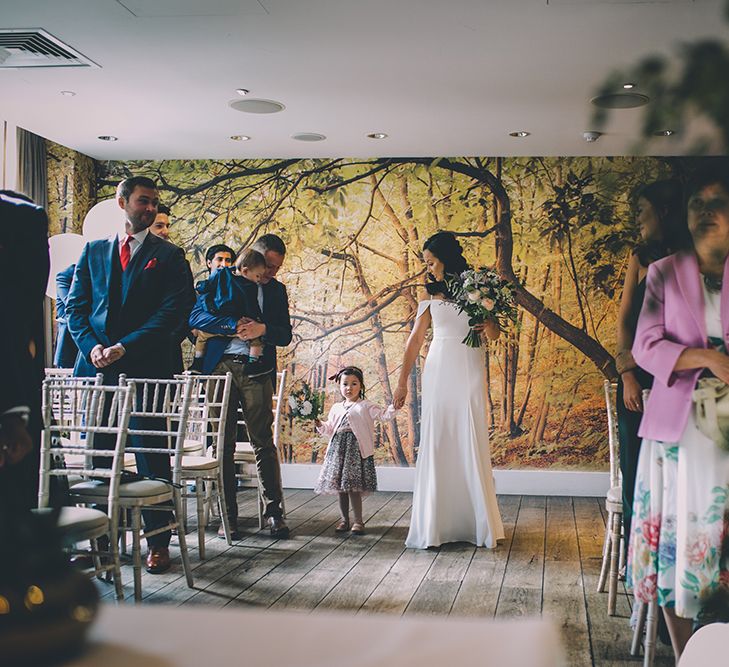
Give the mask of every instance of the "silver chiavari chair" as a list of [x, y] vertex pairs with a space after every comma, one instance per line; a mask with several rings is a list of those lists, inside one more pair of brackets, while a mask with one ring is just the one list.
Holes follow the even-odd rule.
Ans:
[[[42, 410], [44, 426], [42, 433], [39, 479], [38, 511], [49, 511], [52, 478], [74, 478], [102, 480], [97, 482], [103, 491], [92, 500], [94, 504], [106, 502], [106, 511], [97, 508], [74, 506], [60, 507], [57, 525], [65, 545], [72, 552], [78, 552], [74, 546], [85, 540], [91, 541], [94, 567], [92, 573], [97, 576], [111, 572], [113, 576], [117, 599], [123, 599], [118, 540], [119, 516], [119, 496], [128, 426], [134, 397], [134, 384], [123, 387], [103, 387], [94, 377], [84, 382], [76, 377], [44, 380], [42, 391]], [[113, 438], [115, 446], [111, 449], [96, 447], [96, 438], [102, 434]], [[76, 486], [70, 485], [67, 500], [78, 505], [88, 500], [76, 493]], [[74, 468], [66, 467], [64, 460], [66, 456], [73, 456], [80, 463]], [[108, 537], [108, 550], [100, 550], [98, 540], [102, 536]], [[109, 467], [96, 466], [93, 461], [105, 458], [111, 459]], [[64, 415], [60, 421], [53, 415]]]
[[[122, 484], [119, 495], [119, 507], [131, 514], [131, 526], [122, 528], [132, 533], [132, 557], [135, 601], [140, 601], [142, 597], [141, 571], [142, 567], [141, 540], [173, 529], [177, 529], [182, 564], [188, 586], [194, 585], [183, 525], [181, 494], [181, 468], [187, 425], [187, 416], [191, 398], [192, 380], [158, 379], [129, 379], [122, 375], [119, 380], [120, 386], [134, 384], [136, 392], [128, 433], [131, 443], [138, 437], [157, 440], [160, 446], [154, 447], [127, 445], [126, 452], [140, 456], [161, 455], [171, 457], [172, 480], [152, 479], [138, 479]], [[143, 510], [170, 512], [172, 519], [164, 525], [150, 530], [142, 530], [141, 514]], [[90, 502], [102, 492], [97, 482], [86, 482], [74, 487], [74, 491]]]
[[199, 444], [202, 455], [184, 455], [181, 464], [181, 479], [183, 486], [183, 509], [186, 517], [186, 499], [191, 495], [187, 491], [187, 483], [194, 482], [196, 503], [198, 543], [200, 559], [205, 558], [205, 530], [211, 506], [217, 506], [223, 524], [226, 540], [231, 544], [231, 532], [223, 487], [223, 457], [226, 420], [232, 381], [232, 373], [223, 375], [181, 375], [177, 378], [192, 378], [192, 399], [188, 415], [186, 443], [187, 448], [195, 441]]

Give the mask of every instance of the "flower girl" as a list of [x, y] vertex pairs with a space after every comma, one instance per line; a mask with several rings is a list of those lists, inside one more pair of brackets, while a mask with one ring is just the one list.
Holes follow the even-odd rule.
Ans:
[[347, 366], [329, 379], [339, 382], [339, 389], [344, 400], [333, 405], [325, 422], [315, 420], [317, 431], [321, 434], [330, 437], [319, 478], [315, 488], [315, 493], [338, 494], [342, 518], [335, 529], [338, 534], [350, 531], [349, 510], [351, 504], [354, 520], [351, 526], [351, 534], [364, 535], [364, 523], [362, 513], [362, 495], [378, 490], [374, 458], [374, 420], [388, 421], [395, 417], [395, 409], [393, 405], [383, 408], [365, 399], [365, 387], [362, 370], [353, 366]]

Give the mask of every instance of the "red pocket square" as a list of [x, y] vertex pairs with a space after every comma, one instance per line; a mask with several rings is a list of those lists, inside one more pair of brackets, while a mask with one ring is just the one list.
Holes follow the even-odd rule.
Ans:
[[148, 261], [148, 262], [144, 268], [144, 270], [157, 268], [156, 267], [158, 262], [157, 258], [153, 258]]

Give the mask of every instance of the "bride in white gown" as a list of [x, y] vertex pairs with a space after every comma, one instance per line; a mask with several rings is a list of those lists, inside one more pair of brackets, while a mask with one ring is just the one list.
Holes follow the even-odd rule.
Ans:
[[[439, 232], [425, 242], [423, 256], [431, 280], [427, 287], [432, 298], [419, 303], [415, 325], [406, 345], [398, 386], [394, 396], [395, 407], [402, 407], [407, 394], [407, 380], [430, 325], [433, 329], [432, 340], [423, 369], [421, 431], [410, 527], [406, 542], [406, 547], [423, 548], [464, 540], [479, 546], [494, 547], [504, 534], [496, 497], [490, 457], [486, 416], [485, 368], [482, 349], [469, 347], [461, 342], [469, 331], [468, 317], [446, 299], [447, 289], [443, 281], [446, 274], [458, 274], [467, 268], [460, 245], [452, 233]], [[494, 322], [483, 326], [484, 332], [491, 340], [499, 337], [498, 325]]]

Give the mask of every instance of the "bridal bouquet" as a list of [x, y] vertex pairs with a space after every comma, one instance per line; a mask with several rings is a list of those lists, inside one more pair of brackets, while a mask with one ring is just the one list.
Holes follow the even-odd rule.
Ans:
[[322, 414], [323, 410], [323, 397], [320, 392], [313, 391], [307, 382], [302, 382], [300, 387], [295, 390], [288, 398], [288, 403], [291, 416], [303, 420], [314, 420]]
[[457, 308], [468, 315], [470, 330], [462, 342], [470, 347], [481, 347], [481, 336], [473, 327], [484, 323], [488, 320], [495, 320], [500, 326], [509, 321], [516, 321], [516, 307], [513, 284], [504, 280], [492, 268], [468, 269], [447, 283]]

